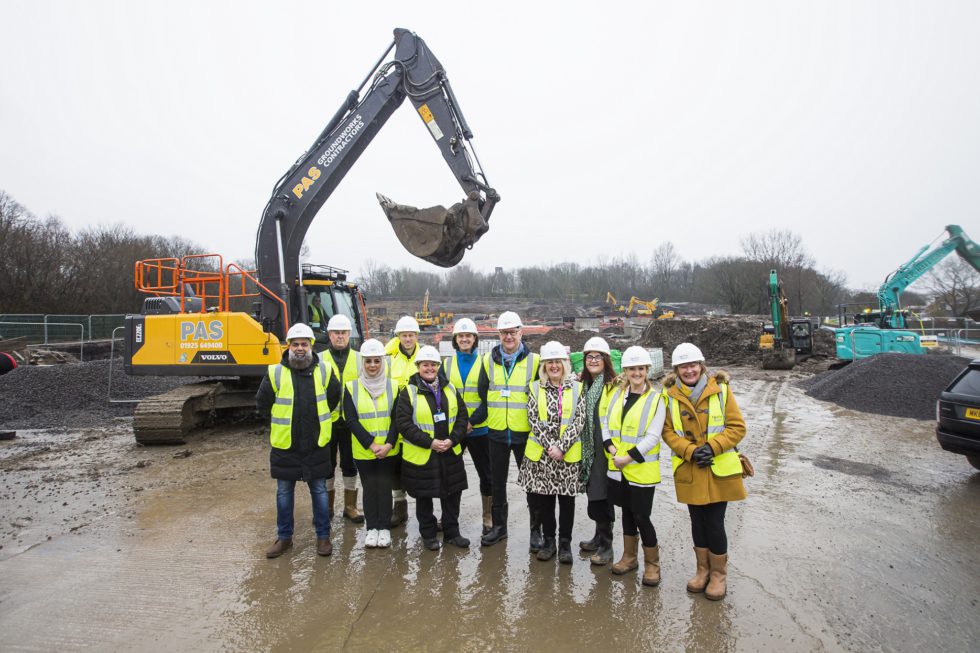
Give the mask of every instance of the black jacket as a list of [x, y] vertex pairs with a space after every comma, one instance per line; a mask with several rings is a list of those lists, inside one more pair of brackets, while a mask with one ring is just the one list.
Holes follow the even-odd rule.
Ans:
[[[462, 456], [455, 454], [451, 449], [441, 453], [432, 451], [426, 465], [418, 466], [402, 460], [402, 485], [405, 491], [414, 498], [425, 497], [435, 498], [461, 492], [468, 487], [466, 474]], [[395, 405], [395, 419], [397, 427], [404, 440], [420, 447], [429, 448], [432, 442], [428, 434], [414, 424], [412, 404], [406, 388], [400, 392]], [[466, 407], [461, 395], [456, 391], [458, 411], [452, 432], [448, 427], [448, 421], [435, 423], [434, 439], [450, 439], [455, 447], [466, 436], [468, 420]], [[413, 374], [408, 383], [419, 389], [419, 400], [426, 400], [433, 414], [437, 413], [435, 398], [429, 388], [420, 382], [418, 374]], [[442, 405], [446, 407], [446, 388], [452, 388], [441, 374], [438, 378]]]
[[[487, 397], [491, 380], [481, 358], [479, 362], [481, 367], [478, 382], [478, 393], [480, 400], [480, 405], [474, 412], [473, 423], [480, 423], [486, 420], [488, 411], [487, 402]], [[530, 431], [496, 430], [488, 427], [488, 435], [490, 439], [508, 444], [525, 444]], [[491, 349], [490, 355], [493, 362], [498, 365], [502, 365], [501, 346], [497, 345]], [[523, 343], [523, 349], [517, 357], [514, 366], [532, 353], [527, 345]], [[531, 381], [537, 379], [539, 370], [533, 369], [531, 375]]]
[[[310, 480], [318, 478], [330, 478], [333, 474], [329, 446], [317, 447], [320, 425], [316, 409], [315, 388], [313, 374], [318, 372], [319, 356], [312, 352], [313, 362], [306, 370], [289, 369], [288, 350], [283, 355], [281, 363], [291, 374], [294, 396], [291, 429], [291, 447], [285, 450], [272, 447], [270, 453], [270, 469], [272, 478], [284, 480]], [[259, 415], [268, 420], [271, 416], [271, 408], [277, 395], [267, 374], [262, 380], [256, 396], [256, 404]], [[327, 402], [331, 410], [337, 406], [341, 397], [341, 384], [327, 365]]]

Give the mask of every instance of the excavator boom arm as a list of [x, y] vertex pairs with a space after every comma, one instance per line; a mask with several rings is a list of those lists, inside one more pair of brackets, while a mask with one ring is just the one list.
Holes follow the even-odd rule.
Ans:
[[[294, 284], [299, 275], [299, 254], [308, 228], [326, 200], [404, 99], [409, 97], [467, 197], [447, 210], [440, 206], [419, 210], [378, 197], [402, 244], [414, 254], [443, 267], [454, 266], [487, 229], [487, 222], [499, 196], [488, 184], [466, 145], [472, 135], [462, 116], [442, 66], [419, 36], [405, 29], [394, 30], [394, 42], [383, 57], [394, 48], [393, 60], [376, 65], [369, 90], [359, 100], [359, 91], [352, 91], [313, 145], [278, 182], [264, 212], [257, 233], [255, 258], [259, 281], [268, 288], [274, 288], [293, 316], [306, 319], [306, 301], [302, 294], [294, 296]], [[276, 299], [263, 296], [261, 310], [262, 323], [282, 337], [286, 320]]]

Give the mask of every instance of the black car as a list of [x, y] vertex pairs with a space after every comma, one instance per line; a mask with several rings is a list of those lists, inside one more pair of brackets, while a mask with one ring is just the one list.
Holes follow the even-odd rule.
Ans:
[[975, 359], [955, 378], [941, 395], [937, 403], [937, 422], [936, 433], [937, 439], [942, 448], [951, 452], [964, 455], [974, 468], [980, 469], [980, 359]]

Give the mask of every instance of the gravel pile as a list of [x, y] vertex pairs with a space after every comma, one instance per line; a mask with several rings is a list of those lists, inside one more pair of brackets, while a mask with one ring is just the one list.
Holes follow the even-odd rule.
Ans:
[[758, 341], [762, 331], [763, 318], [752, 316], [713, 316], [700, 318], [681, 317], [670, 319], [651, 321], [643, 333], [640, 344], [647, 347], [660, 347], [664, 350], [665, 364], [669, 364], [670, 354], [677, 345], [683, 342], [691, 342], [701, 349], [710, 368], [721, 365], [742, 364], [759, 359]]
[[550, 341], [555, 340], [566, 346], [570, 347], [570, 351], [574, 352], [581, 351], [586, 341], [595, 336], [601, 335], [593, 331], [576, 331], [571, 329], [561, 328], [554, 328], [543, 334], [524, 335], [523, 340], [533, 352], [539, 352], [542, 345]]
[[939, 395], [951, 381], [968, 363], [970, 359], [946, 354], [919, 355], [896, 353], [887, 353], [855, 361], [838, 370], [831, 370], [802, 381], [798, 384], [809, 396], [834, 403], [850, 409], [877, 414], [926, 420], [935, 419], [935, 402]]
[[[0, 419], [0, 428], [22, 429], [99, 426], [116, 417], [132, 415], [135, 404], [112, 404], [108, 403], [109, 360], [46, 366], [22, 366], [0, 377], [0, 397], [4, 399]], [[113, 365], [112, 398], [140, 398], [164, 392], [184, 384], [200, 380], [196, 377], [133, 377], [125, 374], [121, 361], [117, 360]]]

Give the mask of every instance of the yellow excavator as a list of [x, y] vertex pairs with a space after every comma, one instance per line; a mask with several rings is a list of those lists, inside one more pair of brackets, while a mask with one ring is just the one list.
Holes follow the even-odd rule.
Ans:
[[421, 209], [395, 203], [380, 194], [376, 197], [402, 245], [413, 254], [443, 268], [455, 265], [488, 229], [490, 215], [500, 197], [488, 182], [470, 141], [472, 137], [443, 67], [420, 37], [405, 29], [395, 29], [393, 41], [360, 85], [347, 98], [310, 147], [279, 180], [263, 213], [257, 232], [254, 272], [212, 254], [140, 261], [135, 266], [135, 287], [149, 295], [140, 314], [125, 319], [124, 363], [127, 374], [209, 378], [142, 401], [135, 410], [134, 432], [138, 443], [182, 443], [189, 430], [225, 415], [253, 409], [255, 389], [270, 364], [279, 363], [290, 324], [303, 321], [325, 336], [326, 320], [339, 313], [351, 318], [353, 343], [368, 336], [363, 294], [339, 267], [300, 265], [300, 251], [311, 220], [403, 100], [409, 99], [464, 192], [465, 199], [447, 209], [441, 206]]
[[427, 289], [424, 295], [422, 310], [415, 313], [415, 318], [421, 329], [439, 327], [447, 324], [452, 321], [454, 317], [454, 313], [450, 312], [444, 312], [432, 313], [429, 309], [429, 290]]
[[655, 298], [649, 301], [645, 301], [633, 296], [631, 298], [626, 311], [627, 316], [631, 316], [635, 307], [637, 315], [646, 316], [650, 316], [654, 315], [657, 309], [659, 298]]

